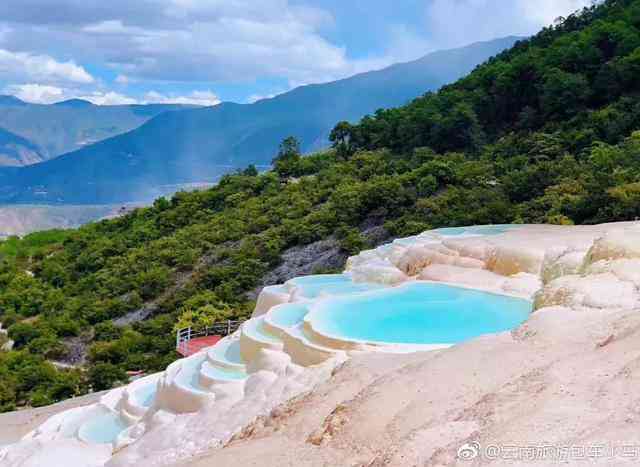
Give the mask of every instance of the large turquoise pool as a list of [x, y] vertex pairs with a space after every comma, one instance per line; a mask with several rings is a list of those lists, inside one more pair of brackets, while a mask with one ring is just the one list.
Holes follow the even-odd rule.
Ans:
[[484, 334], [497, 333], [515, 328], [528, 318], [533, 304], [528, 300], [439, 284], [418, 282], [403, 286], [351, 296], [345, 296], [325, 299], [312, 306], [305, 319], [309, 322], [315, 331], [324, 335], [347, 340], [377, 343], [429, 344], [455, 344]]

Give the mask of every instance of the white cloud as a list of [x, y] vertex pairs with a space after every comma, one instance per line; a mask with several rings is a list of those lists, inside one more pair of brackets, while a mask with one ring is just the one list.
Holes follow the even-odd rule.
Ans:
[[0, 78], [5, 79], [36, 79], [41, 82], [52, 83], [57, 83], [70, 82], [87, 84], [94, 82], [94, 78], [82, 67], [72, 61], [60, 62], [47, 55], [37, 55], [21, 52], [14, 52], [4, 49], [0, 49]]
[[550, 25], [558, 16], [565, 16], [592, 3], [590, 0], [439, 0], [434, 0], [427, 5], [425, 13], [425, 23], [434, 49], [462, 46], [473, 42], [511, 35], [532, 35], [544, 26]]
[[[130, 105], [139, 103], [137, 99], [116, 92], [110, 91], [100, 92], [102, 91], [96, 91], [86, 94], [80, 94], [74, 97], [88, 101], [98, 105]], [[69, 94], [73, 94], [73, 91], [69, 91]]]
[[68, 88], [32, 83], [26, 84], [14, 84], [6, 86], [1, 92], [5, 94], [13, 95], [24, 101], [34, 103], [49, 104], [75, 98], [85, 100], [98, 105], [121, 105], [144, 104], [176, 104], [210, 106], [219, 104], [220, 100], [216, 94], [209, 90], [205, 91], [194, 91], [186, 95], [167, 95], [154, 91], [149, 91], [141, 98], [137, 98], [116, 92], [107, 90], [88, 91], [80, 89]]
[[591, 0], [538, 0], [535, 2], [521, 2], [526, 16], [532, 20], [534, 24], [543, 25], [549, 25], [559, 17], [563, 17], [579, 9], [589, 6], [592, 2]]
[[219, 82], [224, 81], [248, 81], [268, 77], [282, 77], [303, 82], [331, 79], [349, 74], [352, 68], [344, 47], [332, 43], [323, 36], [321, 29], [331, 27], [335, 19], [326, 10], [308, 5], [293, 4], [290, 0], [175, 0], [135, 1], [111, 0], [109, 6], [75, 0], [57, 0], [58, 12], [65, 12], [65, 21], [51, 19], [62, 16], [44, 0], [30, 0], [26, 6], [23, 0], [4, 0], [0, 5], [0, 25], [14, 18], [16, 29], [7, 35], [7, 42], [15, 47], [50, 52], [51, 48], [64, 47], [65, 52], [85, 62], [109, 64], [117, 74], [124, 74], [139, 81]]
[[265, 94], [253, 94], [249, 96], [246, 100], [247, 103], [251, 104], [261, 100], [268, 99], [275, 97], [280, 94], [281, 94], [287, 91], [285, 91], [279, 90], [281, 91], [276, 91], [271, 93]]
[[142, 102], [148, 104], [180, 104], [189, 105], [212, 106], [220, 103], [219, 97], [211, 91], [194, 91], [188, 95], [180, 96], [168, 96], [155, 91], [150, 91], [146, 93]]
[[123, 35], [127, 36], [136, 35], [151, 35], [151, 32], [140, 27], [125, 26], [122, 20], [108, 20], [88, 25], [82, 28], [84, 32], [101, 35]]
[[[424, 27], [416, 26], [419, 21], [393, 24], [389, 18], [379, 32], [385, 46], [367, 56], [354, 58], [343, 44], [332, 42], [326, 34], [337, 22], [326, 9], [301, 4], [310, 0], [111, 0], [107, 2], [71, 0], [1, 0], [0, 5], [0, 83], [34, 83], [47, 88], [34, 88], [35, 84], [21, 85], [19, 92], [41, 101], [54, 99], [54, 88], [60, 89], [64, 96], [83, 97], [98, 103], [161, 102], [178, 102], [211, 105], [219, 102], [218, 96], [208, 90], [174, 96], [167, 91], [174, 82], [193, 83], [238, 83], [272, 79], [289, 86], [329, 81], [416, 58], [434, 50], [465, 45], [475, 41], [515, 34], [524, 35], [533, 34], [542, 26], [588, 4], [590, 0], [425, 0], [414, 11], [424, 13]], [[77, 62], [110, 68], [115, 75], [114, 91], [73, 61], [59, 62], [51, 56], [73, 57]], [[158, 89], [134, 98], [127, 95], [134, 81], [137, 89]], [[369, 17], [379, 11], [379, 1], [366, 1]], [[354, 24], [353, 34], [358, 34], [360, 17], [347, 18]], [[248, 100], [254, 101], [267, 96], [252, 95]], [[9, 50], [32, 50], [33, 53], [13, 52]]]
[[44, 85], [32, 83], [33, 84], [9, 85], [3, 89], [2, 93], [5, 94], [13, 95], [22, 100], [27, 102], [38, 103], [50, 103], [57, 102], [65, 99], [65, 90], [56, 86]]
[[6, 86], [1, 93], [13, 95], [24, 101], [34, 103], [49, 104], [75, 98], [86, 100], [98, 105], [112, 105], [133, 104], [138, 103], [138, 100], [112, 91], [91, 91], [89, 92], [78, 89], [73, 89], [49, 85], [44, 85], [36, 83], [29, 83], [25, 84], [14, 84]]

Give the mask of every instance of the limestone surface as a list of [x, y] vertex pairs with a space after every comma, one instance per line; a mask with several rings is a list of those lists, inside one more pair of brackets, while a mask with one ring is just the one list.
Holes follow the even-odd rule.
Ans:
[[[164, 372], [107, 393], [98, 404], [59, 413], [17, 443], [0, 449], [0, 466], [152, 466], [175, 465], [220, 466], [364, 466], [535, 465], [575, 464], [585, 459], [603, 465], [637, 465], [640, 459], [640, 401], [635, 390], [640, 374], [640, 222], [590, 226], [491, 226], [436, 230], [361, 253], [347, 261], [348, 285], [328, 276], [325, 293], [296, 280], [262, 290], [253, 317], [238, 332], [199, 354], [173, 363]], [[529, 319], [514, 331], [482, 336], [461, 344], [426, 350], [417, 346], [365, 345], [332, 336], [324, 336], [292, 317], [301, 311], [297, 307], [311, 306], [325, 294], [370, 287], [393, 287], [412, 281], [438, 282], [531, 299], [535, 308]], [[88, 425], [101, 416], [116, 416], [125, 426], [110, 443], [92, 443]]]

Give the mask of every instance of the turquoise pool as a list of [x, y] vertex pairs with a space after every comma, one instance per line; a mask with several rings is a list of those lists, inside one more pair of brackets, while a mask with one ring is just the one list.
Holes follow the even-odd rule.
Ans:
[[516, 224], [505, 224], [501, 225], [488, 225], [476, 226], [456, 227], [452, 227], [436, 229], [432, 232], [445, 236], [480, 235], [487, 235], [487, 236], [500, 234], [519, 228], [520, 226]]
[[204, 391], [199, 381], [200, 371], [202, 364], [205, 360], [205, 356], [192, 356], [191, 358], [184, 360], [179, 372], [175, 378], [175, 382], [179, 385], [195, 392]]
[[128, 426], [118, 414], [105, 410], [103, 414], [98, 416], [87, 422], [81, 427], [78, 433], [79, 437], [86, 442], [100, 444], [104, 444], [113, 443], [121, 432]]
[[346, 340], [378, 343], [427, 344], [455, 344], [485, 334], [495, 333], [513, 329], [526, 320], [532, 309], [532, 303], [528, 300], [439, 284], [418, 282], [399, 287], [352, 296], [329, 298], [315, 304], [305, 318], [317, 333]]
[[305, 276], [290, 280], [287, 284], [295, 286], [304, 298], [314, 299], [323, 294], [330, 295], [339, 295], [359, 293], [383, 288], [381, 284], [361, 283], [354, 283], [349, 274], [328, 274], [326, 275], [321, 275]]
[[248, 335], [253, 338], [263, 342], [272, 343], [277, 343], [281, 342], [279, 338], [269, 333], [264, 327], [263, 318], [257, 318], [245, 322], [242, 327], [242, 332]]
[[240, 351], [240, 342], [236, 339], [232, 340], [227, 338], [216, 345], [209, 350], [209, 355], [214, 359], [235, 366], [244, 364]]
[[201, 372], [208, 377], [213, 379], [227, 381], [238, 381], [246, 378], [247, 376], [246, 372], [242, 371], [235, 370], [217, 367], [213, 366], [207, 362], [204, 362], [202, 367]]
[[277, 306], [271, 309], [268, 315], [265, 319], [271, 324], [284, 328], [288, 328], [296, 325], [302, 322], [309, 310], [307, 304], [303, 303], [288, 303]]

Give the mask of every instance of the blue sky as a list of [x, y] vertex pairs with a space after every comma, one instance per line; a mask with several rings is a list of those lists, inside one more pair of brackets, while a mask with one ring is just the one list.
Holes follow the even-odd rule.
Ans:
[[283, 92], [303, 84], [329, 81], [423, 56], [430, 51], [461, 46], [477, 41], [512, 35], [530, 35], [560, 16], [589, 4], [589, 0], [178, 0], [3, 0], [0, 4], [0, 92], [34, 102], [50, 103], [74, 97], [84, 98], [99, 104], [176, 102], [212, 105], [222, 101], [249, 102]]

